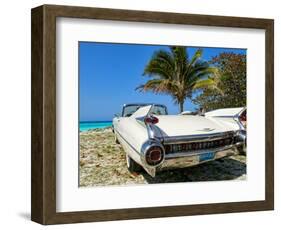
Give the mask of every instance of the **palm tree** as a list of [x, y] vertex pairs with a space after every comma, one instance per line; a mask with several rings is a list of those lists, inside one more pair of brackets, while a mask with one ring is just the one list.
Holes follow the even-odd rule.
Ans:
[[214, 78], [212, 77], [217, 71], [216, 67], [211, 67], [208, 62], [201, 60], [202, 53], [202, 49], [197, 50], [191, 59], [189, 59], [187, 51], [185, 47], [177, 46], [170, 46], [169, 51], [163, 50], [159, 50], [155, 52], [145, 68], [143, 75], [152, 78], [144, 84], [137, 87], [136, 90], [143, 91], [143, 92], [150, 91], [157, 94], [162, 93], [171, 95], [175, 103], [179, 105], [180, 112], [183, 112], [183, 107], [184, 103], [187, 98], [191, 99], [194, 91], [201, 88], [210, 86], [214, 84]]

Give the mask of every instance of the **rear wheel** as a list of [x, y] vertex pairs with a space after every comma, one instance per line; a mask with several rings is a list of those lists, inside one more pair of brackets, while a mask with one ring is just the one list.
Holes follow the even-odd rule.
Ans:
[[142, 167], [137, 163], [127, 154], [126, 155], [126, 161], [128, 170], [132, 173], [134, 172], [138, 172], [142, 171]]
[[245, 145], [241, 145], [243, 146], [239, 146], [238, 149], [240, 155], [246, 155], [246, 149]]

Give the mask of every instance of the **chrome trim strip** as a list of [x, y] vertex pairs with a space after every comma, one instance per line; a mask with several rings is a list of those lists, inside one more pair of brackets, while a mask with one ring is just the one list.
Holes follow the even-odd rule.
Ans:
[[247, 108], [246, 107], [243, 109], [235, 116], [234, 117], [233, 119], [237, 122], [238, 125], [240, 130], [246, 131], [246, 129], [242, 123], [240, 122], [239, 118], [241, 115]]
[[152, 117], [151, 112], [153, 109], [155, 105], [153, 104], [152, 103], [151, 107], [148, 112], [145, 116], [134, 118], [138, 121], [142, 123], [143, 123], [146, 128], [149, 140], [150, 139], [156, 140], [158, 141], [162, 141], [163, 138], [156, 135], [156, 133], [155, 129], [160, 129], [156, 126], [152, 124], [149, 124], [145, 123], [145, 118], [150, 117]]
[[192, 166], [202, 164], [209, 161], [213, 161], [221, 158], [226, 157], [233, 155], [239, 154], [239, 152], [237, 148], [236, 147], [232, 147], [225, 150], [222, 150], [215, 152], [215, 155], [213, 159], [208, 160], [200, 162], [198, 155], [188, 155], [176, 158], [166, 158], [166, 160], [161, 166], [156, 169], [159, 171], [160, 171], [164, 169], [181, 168], [189, 167]]
[[[155, 139], [155, 134], [152, 127], [152, 124], [146, 124], [145, 122], [145, 124], [147, 131], [149, 139]], [[152, 104], [148, 112], [144, 118], [145, 119], [146, 117], [150, 117], [151, 116], [151, 112], [154, 107], [154, 104]]]
[[163, 144], [177, 144], [182, 143], [197, 142], [210, 141], [225, 138], [233, 138], [236, 136], [236, 132], [234, 131], [230, 131], [226, 132], [220, 133], [207, 134], [203, 134], [189, 135], [183, 136], [167, 137], [163, 137]]
[[223, 147], [211, 149], [205, 149], [196, 151], [188, 152], [179, 152], [171, 153], [167, 153], [165, 157], [167, 159], [177, 158], [181, 157], [192, 156], [198, 155], [208, 152], [217, 152], [226, 150], [230, 149], [237, 146], [235, 145], [237, 144], [230, 144], [232, 145], [228, 145]]
[[116, 130], [113, 131], [117, 132], [120, 137], [133, 149], [136, 153], [140, 154], [141, 153], [132, 146], [121, 134], [119, 134], [121, 133]]

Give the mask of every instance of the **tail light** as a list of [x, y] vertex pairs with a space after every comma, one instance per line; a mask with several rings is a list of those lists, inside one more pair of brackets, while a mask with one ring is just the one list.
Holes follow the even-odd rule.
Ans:
[[149, 116], [145, 118], [144, 121], [146, 124], [155, 124], [159, 122], [158, 118], [153, 116]]
[[161, 147], [157, 146], [154, 146], [150, 147], [146, 153], [145, 158], [148, 165], [154, 166], [158, 164], [163, 160], [164, 154], [164, 153]]
[[245, 109], [240, 115], [239, 118], [240, 123], [246, 128], [247, 120], [247, 114]]

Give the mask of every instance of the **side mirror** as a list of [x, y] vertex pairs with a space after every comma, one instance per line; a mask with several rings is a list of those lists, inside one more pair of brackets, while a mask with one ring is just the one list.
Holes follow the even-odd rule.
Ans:
[[120, 116], [120, 114], [118, 113], [113, 115], [115, 116], [113, 117], [115, 117], [119, 118]]

